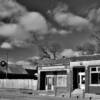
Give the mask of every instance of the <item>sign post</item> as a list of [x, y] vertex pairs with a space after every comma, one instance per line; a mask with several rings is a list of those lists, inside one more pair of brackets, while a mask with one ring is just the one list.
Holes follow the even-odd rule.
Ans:
[[4, 60], [3, 59], [0, 63], [1, 67], [5, 67], [6, 69], [6, 79], [7, 79], [8, 67], [8, 62], [7, 62]]

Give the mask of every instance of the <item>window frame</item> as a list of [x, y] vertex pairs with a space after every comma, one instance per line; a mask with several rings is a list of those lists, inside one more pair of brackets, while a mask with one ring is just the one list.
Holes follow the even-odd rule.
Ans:
[[[57, 81], [56, 86], [59, 87], [67, 87], [67, 75], [57, 75]], [[62, 83], [65, 78], [66, 80], [64, 81], [66, 82], [60, 85], [58, 83], [58, 79], [61, 78], [62, 78]]]
[[[94, 73], [100, 74], [100, 71], [98, 70], [100, 67], [100, 65], [96, 66], [90, 67], [90, 81], [89, 85], [92, 86], [100, 86], [100, 83], [94, 84], [92, 83], [91, 74]], [[96, 71], [92, 71], [92, 68], [96, 68]], [[99, 78], [98, 79], [99, 81]]]

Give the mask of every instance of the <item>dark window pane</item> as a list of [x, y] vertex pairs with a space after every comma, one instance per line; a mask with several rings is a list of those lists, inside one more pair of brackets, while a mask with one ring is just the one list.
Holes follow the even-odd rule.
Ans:
[[100, 67], [98, 67], [98, 71], [100, 71]]
[[82, 84], [85, 84], [85, 76], [82, 76]]
[[91, 67], [91, 71], [96, 71], [96, 67], [93, 67], [92, 69]]
[[98, 84], [100, 84], [100, 73], [98, 73]]
[[98, 84], [98, 73], [92, 73], [91, 76], [91, 84]]

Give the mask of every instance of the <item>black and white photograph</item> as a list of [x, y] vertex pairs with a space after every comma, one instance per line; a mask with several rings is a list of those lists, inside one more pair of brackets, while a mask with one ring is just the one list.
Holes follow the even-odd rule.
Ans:
[[100, 0], [0, 0], [0, 100], [100, 100]]

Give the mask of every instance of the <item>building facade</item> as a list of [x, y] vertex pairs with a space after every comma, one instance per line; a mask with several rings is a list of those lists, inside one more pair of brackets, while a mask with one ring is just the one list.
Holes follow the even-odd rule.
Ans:
[[99, 76], [100, 72], [100, 60], [94, 60], [90, 61], [85, 61], [71, 62], [71, 65], [70, 65], [72, 72], [73, 76], [72, 74], [73, 81], [72, 82], [73, 90], [78, 88], [83, 89], [84, 89], [86, 93], [91, 93], [100, 94], [100, 81], [99, 83], [100, 79], [100, 74]]
[[73, 57], [69, 59], [65, 59], [53, 62], [54, 63], [49, 62], [49, 64], [46, 63], [45, 65], [45, 62], [43, 66], [43, 64], [39, 64], [42, 65], [38, 67], [38, 90], [49, 92], [51, 92], [55, 94], [56, 95], [71, 95], [71, 92], [75, 90], [76, 89], [81, 89], [85, 91], [85, 93], [91, 93], [100, 94], [100, 55], [90, 55], [92, 56], [87, 56]]
[[52, 61], [48, 63], [50, 64], [45, 63], [47, 64], [41, 64], [43, 65], [39, 67], [38, 70], [38, 90], [45, 91], [48, 93], [51, 93], [57, 95], [61, 94], [62, 95], [68, 93], [69, 93], [69, 81], [67, 81], [69, 77], [69, 70], [68, 68], [69, 66], [68, 62], [66, 63], [63, 62], [59, 60], [60, 61]]

